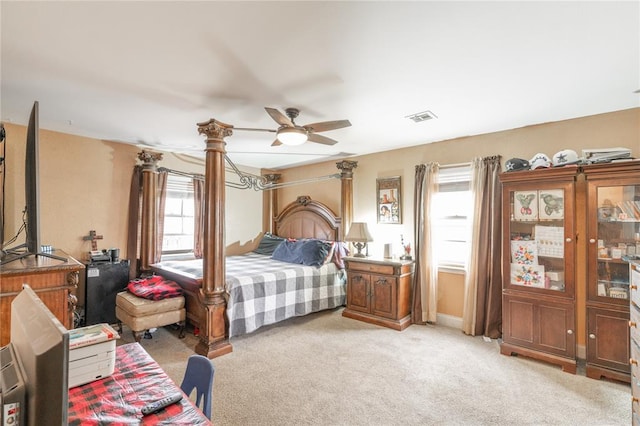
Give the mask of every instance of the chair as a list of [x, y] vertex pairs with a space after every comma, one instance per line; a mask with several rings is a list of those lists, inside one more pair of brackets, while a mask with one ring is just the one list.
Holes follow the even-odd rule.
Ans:
[[214, 374], [215, 368], [212, 362], [205, 356], [194, 354], [189, 357], [183, 380], [180, 387], [188, 397], [195, 388], [196, 392], [196, 398], [195, 403], [203, 412], [207, 418], [211, 419], [212, 393]]

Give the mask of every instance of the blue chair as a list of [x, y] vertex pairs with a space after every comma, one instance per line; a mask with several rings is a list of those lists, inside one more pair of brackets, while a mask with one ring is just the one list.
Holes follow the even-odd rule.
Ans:
[[211, 361], [205, 356], [194, 354], [189, 357], [183, 380], [181, 386], [182, 391], [189, 397], [194, 389], [196, 390], [196, 397], [195, 404], [199, 407], [209, 420], [211, 419], [212, 393], [215, 367]]

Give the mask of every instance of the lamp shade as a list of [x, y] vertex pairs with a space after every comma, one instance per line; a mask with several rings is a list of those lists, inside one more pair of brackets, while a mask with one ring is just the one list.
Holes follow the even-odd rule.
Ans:
[[303, 144], [307, 141], [308, 137], [306, 130], [302, 128], [292, 127], [283, 127], [278, 130], [276, 138], [283, 144], [286, 145], [299, 145]]
[[345, 241], [352, 242], [369, 242], [374, 241], [369, 231], [366, 223], [362, 222], [353, 222], [345, 238]]

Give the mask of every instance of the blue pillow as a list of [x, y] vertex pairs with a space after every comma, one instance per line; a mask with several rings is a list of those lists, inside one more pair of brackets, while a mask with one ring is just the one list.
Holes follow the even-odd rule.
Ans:
[[279, 237], [267, 232], [263, 236], [260, 242], [258, 247], [254, 250], [253, 249], [254, 253], [265, 255], [272, 255], [274, 251], [285, 239], [281, 237]]
[[297, 264], [302, 264], [308, 266], [314, 266], [318, 267], [323, 265], [330, 249], [330, 244], [314, 239], [309, 240], [289, 241], [284, 241], [273, 251], [272, 259]]

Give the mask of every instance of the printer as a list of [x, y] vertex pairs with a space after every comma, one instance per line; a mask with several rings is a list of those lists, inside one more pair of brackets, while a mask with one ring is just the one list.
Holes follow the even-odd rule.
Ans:
[[70, 388], [85, 384], [93, 381], [111, 376], [114, 372], [115, 364], [116, 340], [121, 336], [109, 325], [105, 323], [87, 326], [75, 329], [69, 331], [70, 336], [69, 343], [69, 376], [68, 383]]

